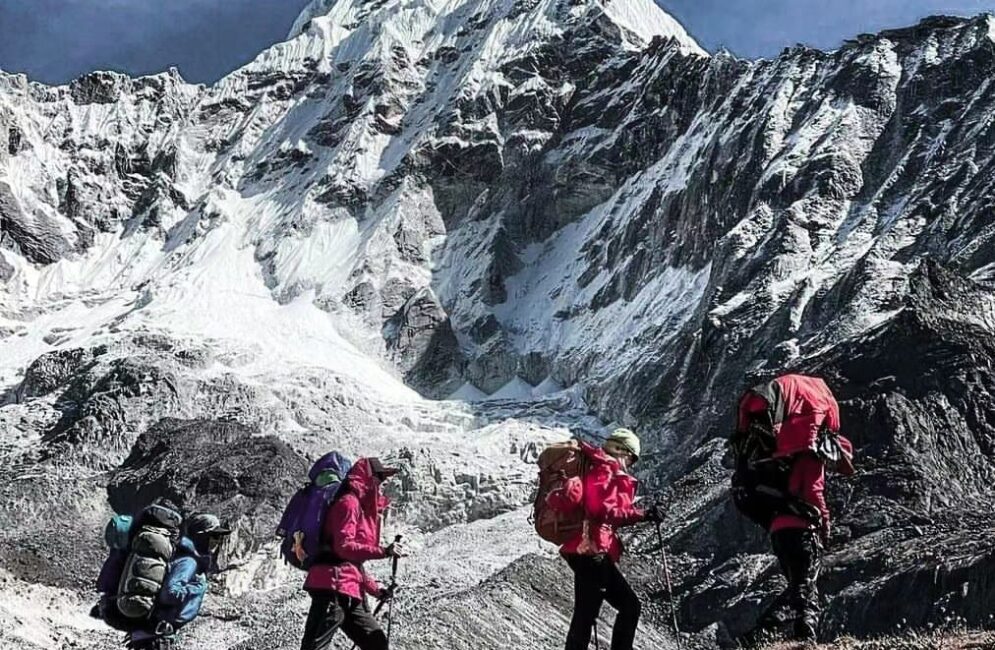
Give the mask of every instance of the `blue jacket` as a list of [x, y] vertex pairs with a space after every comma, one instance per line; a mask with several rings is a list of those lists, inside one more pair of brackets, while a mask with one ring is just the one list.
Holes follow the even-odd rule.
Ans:
[[207, 574], [211, 566], [211, 558], [209, 554], [200, 554], [190, 539], [184, 536], [179, 542], [174, 557], [169, 565], [162, 589], [159, 595], [156, 618], [169, 623], [177, 628], [195, 619], [199, 613], [207, 588]]

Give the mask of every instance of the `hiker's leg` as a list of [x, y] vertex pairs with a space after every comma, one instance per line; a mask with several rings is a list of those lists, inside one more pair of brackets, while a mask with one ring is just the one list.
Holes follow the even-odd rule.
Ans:
[[820, 608], [817, 582], [821, 566], [821, 554], [822, 550], [815, 531], [807, 530], [800, 535], [798, 551], [798, 564], [795, 577], [797, 584], [794, 594], [795, 599], [793, 605], [796, 616], [794, 627], [794, 633], [796, 638], [804, 640], [814, 640], [817, 636], [818, 625], [820, 616]]
[[587, 650], [591, 639], [593, 626], [598, 616], [603, 599], [600, 569], [597, 558], [586, 556], [571, 555], [566, 557], [566, 561], [573, 571], [575, 576], [574, 595], [574, 609], [565, 645], [566, 650]]
[[784, 543], [783, 534], [791, 531], [780, 531], [771, 534], [771, 546], [780, 568], [788, 582], [788, 586], [783, 590], [777, 596], [758, 618], [757, 623], [751, 631], [739, 639], [739, 643], [744, 647], [754, 647], [778, 630], [780, 623], [778, 614], [786, 605], [790, 604], [793, 591], [791, 583], [792, 564], [790, 560], [789, 546]]
[[612, 634], [611, 650], [632, 650], [641, 610], [641, 604], [639, 599], [624, 576], [615, 563], [606, 558], [602, 564], [602, 571], [604, 591], [604, 598], [617, 612]]
[[341, 625], [344, 618], [344, 613], [336, 601], [335, 594], [311, 593], [312, 602], [305, 625], [304, 633], [301, 644], [301, 650], [326, 650], [330, 647], [332, 638], [335, 632]]
[[800, 529], [786, 529], [774, 534], [775, 547], [779, 549], [779, 556], [788, 581], [786, 593], [787, 603], [791, 609], [793, 638], [800, 640], [815, 639], [818, 624], [819, 612], [817, 581], [820, 563], [820, 551], [815, 531]]
[[758, 619], [753, 636], [759, 639], [762, 635], [771, 633], [775, 631], [779, 623], [778, 614], [785, 606], [789, 602], [791, 593], [790, 586], [781, 591], [771, 603], [763, 612]]
[[346, 636], [357, 645], [358, 650], [388, 650], [388, 640], [379, 623], [361, 600], [342, 597], [341, 603], [346, 613], [345, 619], [342, 625], [342, 629]]

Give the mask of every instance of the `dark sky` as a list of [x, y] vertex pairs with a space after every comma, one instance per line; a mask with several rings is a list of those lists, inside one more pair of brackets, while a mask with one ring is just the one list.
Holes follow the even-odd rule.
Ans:
[[995, 12], [995, 0], [656, 0], [659, 4], [682, 22], [704, 48], [710, 51], [725, 47], [738, 55], [752, 58], [776, 56], [784, 47], [800, 43], [824, 49], [833, 49], [843, 41], [860, 33], [872, 33], [884, 29], [912, 25], [923, 17], [937, 14], [971, 16], [986, 12]]
[[211, 82], [252, 59], [264, 48], [283, 39], [308, 0], [0, 0], [0, 67], [6, 71], [25, 72], [33, 79], [49, 83], [63, 83], [93, 69], [111, 69], [137, 75], [158, 72], [175, 65], [188, 81]]
[[[0, 0], [0, 69], [26, 73], [33, 79], [50, 83], [62, 83], [93, 69], [114, 69], [135, 75], [159, 72], [174, 64], [189, 81], [210, 82], [247, 62], [268, 45], [283, 39], [307, 0]], [[773, 56], [785, 47], [799, 42], [829, 49], [859, 33], [912, 24], [927, 14], [973, 15], [985, 11], [995, 11], [995, 0], [656, 0], [684, 24], [707, 50], [723, 46], [744, 57]]]

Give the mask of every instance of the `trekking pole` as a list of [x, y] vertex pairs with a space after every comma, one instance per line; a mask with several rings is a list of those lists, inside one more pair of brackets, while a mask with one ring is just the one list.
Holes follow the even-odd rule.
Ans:
[[668, 557], [662, 533], [661, 523], [657, 521], [656, 526], [657, 536], [661, 551], [663, 561], [665, 581], [672, 615], [672, 621], [674, 630], [676, 637], [678, 648], [683, 648], [681, 633], [680, 631], [671, 580]]
[[[398, 569], [398, 563], [399, 557], [392, 557], [392, 568], [391, 581], [388, 589], [391, 593], [391, 598], [387, 600], [381, 600], [377, 605], [372, 614], [373, 618], [377, 617], [383, 608], [384, 605], [389, 603], [388, 608], [388, 624], [387, 635], [388, 647], [390, 642], [393, 616], [392, 613], [393, 597], [393, 593], [397, 586], [396, 578]], [[403, 535], [396, 535], [394, 539], [394, 544], [400, 543]], [[354, 643], [351, 650], [356, 650], [358, 643]]]
[[[392, 632], [393, 614], [393, 591], [397, 585], [396, 581], [398, 569], [399, 558], [396, 554], [392, 559], [392, 571], [390, 588], [392, 592], [391, 597], [388, 602], [388, 625], [387, 634], [388, 648], [389, 646]], [[402, 535], [396, 535], [394, 542], [396, 544], [402, 540]]]

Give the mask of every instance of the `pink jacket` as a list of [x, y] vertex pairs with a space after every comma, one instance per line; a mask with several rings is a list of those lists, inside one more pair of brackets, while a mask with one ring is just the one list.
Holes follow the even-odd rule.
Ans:
[[618, 562], [623, 552], [623, 546], [616, 532], [617, 528], [640, 523], [645, 517], [645, 513], [634, 505], [638, 481], [623, 470], [616, 460], [608, 455], [601, 449], [584, 443], [581, 448], [588, 461], [588, 467], [581, 484], [570, 485], [561, 498], [571, 502], [551, 505], [565, 510], [582, 503], [586, 514], [585, 530], [562, 546], [560, 550], [561, 554], [593, 555], [607, 554], [614, 562]]
[[304, 588], [310, 591], [332, 591], [357, 599], [366, 594], [377, 596], [381, 590], [376, 581], [364, 570], [363, 563], [368, 560], [384, 559], [387, 553], [380, 543], [380, 518], [389, 501], [381, 494], [379, 481], [373, 476], [368, 459], [359, 459], [350, 470], [343, 491], [330, 508], [323, 526], [323, 539], [331, 542], [329, 546], [334, 559], [329, 563], [318, 563], [309, 570]]

